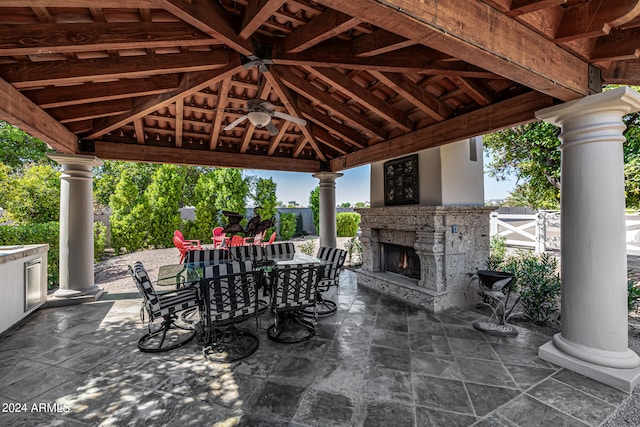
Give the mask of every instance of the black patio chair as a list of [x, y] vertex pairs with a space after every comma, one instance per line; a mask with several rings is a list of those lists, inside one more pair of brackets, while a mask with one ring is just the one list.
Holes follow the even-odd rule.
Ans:
[[[148, 328], [149, 332], [138, 340], [138, 348], [143, 352], [161, 352], [171, 350], [187, 344], [193, 339], [195, 331], [191, 326], [184, 327], [176, 323], [179, 313], [198, 306], [197, 291], [195, 287], [187, 287], [161, 292], [155, 290], [142, 263], [137, 262], [132, 266], [127, 267], [143, 299], [141, 311], [141, 317], [144, 322], [145, 310], [148, 315]], [[155, 320], [161, 318], [162, 322], [157, 329], [152, 330], [152, 324]]]
[[261, 260], [263, 256], [263, 250], [261, 246], [257, 245], [242, 245], [238, 246], [232, 246], [229, 248], [229, 252], [232, 259], [239, 261], [251, 260], [253, 261], [257, 260]]
[[185, 256], [184, 263], [203, 263], [212, 264], [221, 262], [230, 259], [230, 255], [228, 249], [205, 249], [203, 250], [196, 250], [188, 251]]
[[288, 257], [292, 257], [295, 253], [295, 245], [291, 242], [277, 242], [272, 244], [263, 246], [263, 250], [265, 251], [265, 258], [270, 260], [287, 258]]
[[[327, 292], [333, 287], [339, 288], [339, 277], [346, 258], [347, 252], [341, 249], [329, 247], [320, 247], [317, 256], [323, 263], [322, 275], [318, 284], [318, 291], [316, 309], [317, 315], [321, 317], [335, 313], [337, 309], [337, 302], [324, 298], [323, 294]], [[313, 314], [313, 310], [306, 309], [304, 314]]]
[[255, 352], [259, 345], [259, 340], [257, 335], [247, 330], [238, 328], [237, 324], [252, 318], [256, 320], [256, 330], [258, 326], [258, 295], [256, 285], [261, 272], [253, 270], [251, 261], [233, 262], [205, 267], [204, 278], [200, 280], [201, 309], [201, 321], [196, 326], [198, 342], [203, 345], [203, 355], [209, 360], [220, 362], [230, 362], [246, 358]]
[[[318, 317], [315, 313], [317, 297], [317, 287], [322, 267], [317, 264], [304, 264], [293, 266], [278, 266], [273, 270], [271, 282], [270, 307], [274, 315], [274, 324], [269, 327], [267, 331], [268, 337], [276, 342], [287, 343], [298, 343], [309, 339], [315, 335], [315, 325]], [[313, 318], [312, 322], [305, 317], [304, 309], [311, 309]]]

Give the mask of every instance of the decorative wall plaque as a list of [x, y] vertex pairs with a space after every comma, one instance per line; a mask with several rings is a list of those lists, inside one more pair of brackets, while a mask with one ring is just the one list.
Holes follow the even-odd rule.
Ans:
[[419, 204], [418, 154], [413, 155], [389, 161], [384, 163], [384, 202], [385, 206], [396, 205]]

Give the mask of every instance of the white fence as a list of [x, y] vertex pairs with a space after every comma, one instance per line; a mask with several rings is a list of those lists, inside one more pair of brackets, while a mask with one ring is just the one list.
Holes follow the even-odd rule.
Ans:
[[[505, 238], [507, 246], [514, 247], [531, 248], [537, 253], [548, 251], [556, 251], [560, 249], [560, 211], [540, 211], [534, 214], [500, 214], [496, 212], [492, 212], [490, 222], [491, 226], [490, 231], [491, 236], [500, 236]], [[631, 255], [640, 255], [640, 214], [628, 214], [626, 218], [626, 231], [627, 253]]]

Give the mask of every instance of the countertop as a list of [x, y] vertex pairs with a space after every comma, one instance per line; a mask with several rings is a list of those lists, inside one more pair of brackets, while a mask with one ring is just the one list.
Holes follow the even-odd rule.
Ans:
[[0, 264], [8, 263], [16, 260], [34, 255], [46, 253], [49, 248], [49, 244], [30, 244], [26, 245], [18, 245], [0, 246]]

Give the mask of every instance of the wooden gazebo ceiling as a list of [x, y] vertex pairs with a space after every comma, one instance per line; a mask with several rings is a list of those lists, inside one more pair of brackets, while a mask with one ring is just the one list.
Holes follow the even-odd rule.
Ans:
[[[94, 154], [99, 158], [300, 171], [341, 170], [496, 130], [534, 119], [536, 110], [598, 91], [600, 73], [604, 83], [640, 84], [640, 0], [458, 0], [436, 1], [381, 0], [4, 0], [0, 1], [0, 117], [40, 137], [60, 152]], [[279, 111], [308, 120], [307, 127], [276, 118], [277, 136], [246, 122], [227, 132], [223, 128], [244, 113], [241, 109], [254, 97], [270, 101]], [[268, 64], [264, 74], [246, 63], [259, 58]]]

